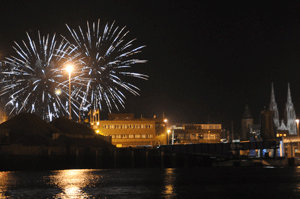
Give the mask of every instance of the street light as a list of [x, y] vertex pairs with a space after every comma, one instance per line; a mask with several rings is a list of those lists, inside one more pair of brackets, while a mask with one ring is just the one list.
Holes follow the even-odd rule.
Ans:
[[168, 137], [167, 143], [169, 146], [169, 135], [171, 131], [169, 128], [167, 131]]
[[55, 93], [56, 95], [60, 95], [62, 93], [61, 89], [57, 88], [59, 89], [55, 89]]
[[71, 73], [73, 70], [73, 65], [71, 64], [67, 64], [66, 67], [66, 69], [69, 74], [69, 117], [70, 121], [72, 119], [71, 114]]
[[298, 151], [300, 151], [299, 146], [299, 119], [294, 120], [296, 121], [297, 125], [297, 130], [298, 144]]

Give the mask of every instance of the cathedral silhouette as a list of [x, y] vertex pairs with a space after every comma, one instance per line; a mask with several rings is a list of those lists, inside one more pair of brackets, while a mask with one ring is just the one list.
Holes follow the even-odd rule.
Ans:
[[280, 123], [280, 119], [277, 104], [275, 100], [275, 97], [273, 84], [272, 82], [271, 95], [271, 100], [269, 106], [269, 111], [273, 111], [274, 113], [274, 123], [276, 130], [287, 130], [289, 131], [289, 135], [297, 135], [296, 115], [293, 103], [292, 102], [290, 87], [290, 86], [289, 82], [288, 85], [287, 100], [284, 112], [284, 119], [283, 117]]
[[[274, 87], [272, 82], [271, 87], [271, 99], [268, 111], [261, 111], [261, 119], [264, 114], [266, 116], [271, 113], [270, 117], [273, 117], [273, 124], [269, 124], [268, 128], [264, 128], [265, 131], [268, 130], [268, 133], [262, 131], [262, 127], [268, 123], [265, 119], [263, 125], [261, 120], [260, 124], [253, 124], [253, 118], [250, 112], [248, 105], [246, 105], [244, 113], [241, 120], [241, 128], [240, 141], [246, 141], [250, 139], [250, 137], [254, 137], [259, 140], [262, 136], [266, 138], [266, 135], [270, 135], [275, 136], [275, 134], [280, 137], [282, 136], [297, 135], [297, 130], [296, 115], [293, 103], [292, 102], [290, 87], [290, 85], [288, 82], [287, 101], [285, 107], [284, 113], [284, 117], [280, 120], [278, 108], [275, 99]], [[272, 118], [269, 119], [272, 121]]]

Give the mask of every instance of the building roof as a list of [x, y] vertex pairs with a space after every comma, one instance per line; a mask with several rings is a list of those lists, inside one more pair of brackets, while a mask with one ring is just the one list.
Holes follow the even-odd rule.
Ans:
[[249, 109], [248, 105], [246, 105], [244, 113], [242, 117], [242, 119], [253, 119]]
[[49, 123], [50, 124], [54, 127], [59, 130], [65, 134], [72, 135], [76, 135], [91, 136], [96, 135], [93, 129], [83, 124], [78, 123], [65, 117], [61, 117]]
[[52, 133], [57, 133], [61, 134], [62, 132], [57, 129], [53, 126], [42, 120], [41, 118], [34, 114], [26, 113], [21, 113], [7, 121], [1, 124], [0, 125], [0, 129], [9, 129], [10, 138], [9, 138], [11, 143], [15, 143], [27, 145], [48, 145], [52, 138]]
[[[72, 146], [82, 146], [89, 147], [93, 146], [104, 147], [109, 147], [113, 146], [108, 142], [104, 140], [100, 137], [96, 135], [92, 129], [85, 125], [77, 123], [64, 117], [59, 118], [50, 123], [48, 123], [43, 120], [38, 116], [34, 114], [26, 113], [20, 113], [20, 114], [1, 124], [0, 125], [0, 129], [9, 129], [9, 142], [13, 144], [21, 144], [27, 146], [38, 146], [43, 145], [47, 146], [52, 145], [65, 145], [65, 140], [69, 140]], [[68, 135], [77, 135], [89, 136], [90, 138], [75, 138]], [[51, 136], [55, 133], [60, 135], [57, 140], [53, 140]]]

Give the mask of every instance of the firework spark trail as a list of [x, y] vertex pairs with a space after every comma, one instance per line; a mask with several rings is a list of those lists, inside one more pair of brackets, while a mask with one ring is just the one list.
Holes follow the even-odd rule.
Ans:
[[[58, 45], [56, 39], [55, 33], [51, 39], [49, 35], [41, 37], [40, 32], [38, 32], [38, 40], [36, 43], [27, 32], [28, 43], [22, 40], [23, 48], [16, 41], [13, 47], [15, 49], [17, 56], [12, 56], [6, 59], [6, 64], [10, 67], [1, 72], [5, 79], [0, 83], [3, 85], [0, 92], [0, 96], [6, 96], [8, 99], [6, 106], [10, 106], [11, 110], [10, 114], [15, 111], [17, 114], [23, 111], [39, 114], [44, 119], [51, 119], [60, 115], [68, 114], [65, 103], [66, 100], [60, 98], [60, 96], [55, 94], [55, 89], [60, 88], [61, 83], [63, 79], [62, 71], [61, 67], [68, 52], [68, 44], [63, 39]], [[56, 51], [64, 53], [60, 53], [56, 56]]]
[[81, 105], [85, 106], [89, 106], [95, 110], [99, 108], [102, 109], [104, 103], [110, 112], [111, 112], [114, 106], [118, 110], [120, 105], [124, 108], [126, 97], [120, 89], [126, 90], [134, 95], [138, 95], [139, 88], [125, 81], [127, 76], [147, 80], [148, 76], [143, 74], [135, 73], [124, 70], [131, 68], [135, 64], [145, 63], [148, 60], [140, 60], [132, 57], [140, 52], [146, 46], [143, 46], [132, 48], [135, 39], [125, 42], [126, 36], [130, 31], [125, 31], [125, 25], [123, 28], [115, 27], [114, 22], [110, 25], [107, 23], [104, 27], [101, 36], [100, 18], [97, 23], [93, 22], [91, 27], [88, 21], [87, 24], [87, 28], [85, 32], [79, 25], [78, 29], [78, 33], [73, 29], [66, 25], [75, 43], [70, 42], [65, 36], [61, 36], [69, 42], [76, 56], [73, 60], [80, 70], [81, 76], [75, 79], [77, 86], [82, 85], [77, 97], [83, 100]]

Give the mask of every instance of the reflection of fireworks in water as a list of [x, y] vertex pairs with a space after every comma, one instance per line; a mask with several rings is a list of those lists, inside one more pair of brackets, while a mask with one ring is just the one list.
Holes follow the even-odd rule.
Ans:
[[102, 103], [105, 102], [108, 110], [111, 111], [114, 107], [118, 109], [118, 103], [124, 108], [124, 99], [126, 98], [122, 91], [126, 90], [134, 95], [138, 95], [139, 88], [127, 82], [125, 82], [124, 77], [128, 76], [147, 80], [148, 76], [141, 74], [128, 71], [131, 66], [138, 63], [145, 63], [147, 60], [139, 60], [133, 56], [141, 52], [140, 50], [146, 46], [134, 48], [132, 46], [135, 39], [129, 41], [125, 41], [125, 37], [128, 33], [128, 31], [124, 32], [125, 28], [114, 27], [114, 22], [110, 25], [106, 24], [101, 35], [100, 30], [100, 19], [97, 23], [93, 23], [91, 28], [88, 21], [87, 23], [87, 31], [85, 34], [79, 25], [79, 35], [67, 25], [68, 29], [76, 43], [71, 45], [78, 59], [74, 59], [75, 65], [80, 66], [81, 73], [79, 73], [84, 75], [80, 77], [75, 77], [71, 80], [77, 84], [76, 95], [73, 96], [82, 101], [80, 109], [86, 110], [91, 104], [93, 109], [103, 108]]
[[51, 39], [49, 35], [41, 37], [40, 33], [38, 32], [39, 39], [37, 43], [31, 39], [31, 38], [27, 32], [28, 43], [23, 41], [23, 49], [19, 44], [15, 42], [16, 47], [13, 47], [17, 53], [18, 56], [11, 56], [10, 58], [6, 58], [6, 65], [9, 67], [2, 72], [3, 76], [2, 87], [0, 94], [8, 97], [8, 101], [5, 105], [13, 108], [10, 113], [11, 114], [14, 110], [17, 114], [23, 111], [39, 114], [44, 119], [48, 118], [50, 120], [54, 117], [61, 115], [67, 114], [66, 101], [61, 100], [60, 96], [55, 93], [56, 89], [60, 89], [60, 84], [63, 80], [62, 71], [58, 68], [59, 64], [63, 64], [63, 60], [62, 57], [66, 56], [62, 53], [55, 57], [56, 49], [59, 52], [67, 52], [67, 44], [62, 41], [59, 45], [55, 39], [55, 33]]

